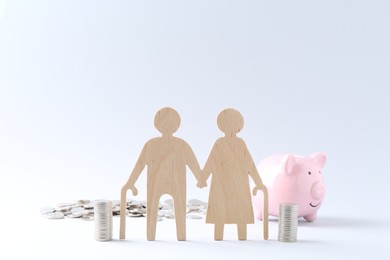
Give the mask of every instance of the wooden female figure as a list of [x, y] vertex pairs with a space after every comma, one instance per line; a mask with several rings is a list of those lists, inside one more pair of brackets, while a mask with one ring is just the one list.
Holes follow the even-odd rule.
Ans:
[[[257, 190], [263, 190], [266, 199], [266, 187], [264, 186], [251, 156], [244, 141], [235, 135], [243, 128], [244, 122], [243, 118], [239, 111], [232, 109], [224, 109], [218, 116], [217, 122], [219, 129], [226, 135], [215, 142], [204, 168], [201, 180], [198, 186], [202, 187], [206, 186], [206, 181], [212, 173], [212, 178], [206, 219], [206, 223], [213, 223], [215, 226], [214, 240], [223, 240], [224, 224], [237, 224], [239, 240], [246, 240], [247, 234], [247, 224], [254, 223], [254, 217], [250, 190], [249, 175], [254, 180], [255, 186], [252, 193], [256, 194]], [[264, 238], [268, 240], [268, 232], [265, 227], [264, 232]]]

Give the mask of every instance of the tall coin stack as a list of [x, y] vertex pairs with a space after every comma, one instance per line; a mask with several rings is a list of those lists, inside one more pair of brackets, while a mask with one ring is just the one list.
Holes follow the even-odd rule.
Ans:
[[113, 232], [113, 227], [112, 229], [113, 224], [112, 215], [112, 202], [107, 200], [100, 200], [95, 202], [94, 207], [95, 229], [95, 239], [98, 241], [107, 241], [112, 240]]
[[279, 227], [278, 240], [282, 242], [295, 242], [297, 241], [297, 237], [298, 215], [298, 205], [294, 204], [290, 204], [286, 203], [287, 204], [280, 204], [279, 207]]

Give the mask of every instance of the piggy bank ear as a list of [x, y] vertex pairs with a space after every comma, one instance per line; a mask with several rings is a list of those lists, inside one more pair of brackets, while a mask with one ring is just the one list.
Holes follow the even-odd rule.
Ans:
[[282, 163], [282, 173], [289, 175], [291, 175], [294, 169], [295, 166], [296, 168], [296, 161], [294, 155], [290, 154], [288, 154], [283, 158]]
[[311, 158], [315, 160], [320, 167], [321, 168], [323, 168], [325, 164], [327, 159], [327, 155], [326, 154], [322, 152], [317, 152], [319, 153], [315, 153], [309, 156]]

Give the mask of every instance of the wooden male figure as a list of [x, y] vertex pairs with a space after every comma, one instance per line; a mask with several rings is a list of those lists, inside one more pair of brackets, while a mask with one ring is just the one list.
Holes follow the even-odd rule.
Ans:
[[[146, 165], [148, 169], [147, 174], [147, 240], [151, 241], [155, 239], [159, 200], [162, 195], [167, 194], [172, 196], [174, 203], [175, 216], [177, 233], [177, 239], [180, 241], [186, 240], [186, 165], [188, 165], [197, 180], [201, 173], [199, 164], [190, 146], [183, 140], [172, 135], [177, 131], [180, 125], [180, 116], [174, 109], [166, 107], [160, 110], [156, 113], [154, 123], [157, 130], [162, 133], [162, 137], [157, 137], [150, 140], [146, 143], [132, 172], [128, 180], [121, 190], [121, 213], [125, 214], [126, 193], [128, 189], [132, 190], [133, 195], [137, 195], [138, 191], [134, 185]], [[125, 217], [121, 217], [120, 238], [125, 239]]]

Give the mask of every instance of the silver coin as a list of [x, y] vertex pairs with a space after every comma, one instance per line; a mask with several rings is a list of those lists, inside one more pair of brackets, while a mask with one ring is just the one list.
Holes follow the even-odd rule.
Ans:
[[112, 210], [114, 212], [120, 212], [120, 205], [117, 205], [113, 207]]
[[171, 214], [168, 214], [164, 215], [165, 218], [170, 219], [175, 219], [175, 216], [172, 212]]
[[83, 215], [80, 219], [84, 221], [94, 221], [94, 215]]
[[58, 208], [66, 208], [71, 207], [75, 205], [74, 203], [70, 203], [64, 202], [66, 203], [59, 203], [55, 206]]
[[93, 217], [94, 213], [94, 209], [86, 209], [82, 212], [80, 212], [84, 215], [92, 215]]
[[72, 206], [64, 206], [62, 207], [57, 207], [56, 206], [55, 211], [60, 212], [67, 212], [71, 210], [72, 208]]
[[85, 210], [85, 208], [83, 207], [74, 207], [69, 211], [72, 213], [84, 212]]
[[187, 214], [187, 218], [192, 219], [202, 219], [202, 216], [193, 214], [189, 214], [188, 216]]
[[77, 204], [81, 206], [84, 205], [91, 203], [91, 201], [89, 200], [79, 200], [78, 199]]
[[45, 207], [40, 209], [40, 213], [43, 215], [54, 212], [55, 210], [54, 208], [50, 207]]
[[201, 206], [199, 205], [193, 205], [189, 204], [191, 205], [187, 205], [186, 209], [187, 207], [187, 210], [193, 211], [197, 211], [200, 210]]
[[85, 204], [82, 206], [86, 209], [93, 209], [94, 207], [94, 203], [92, 202]]
[[204, 204], [205, 203], [200, 200], [196, 199], [190, 199], [189, 201], [188, 199], [188, 204], [192, 205], [193, 206], [200, 206]]
[[160, 209], [163, 210], [172, 210], [173, 209], [173, 205], [163, 204], [162, 208]]
[[113, 200], [112, 203], [112, 207], [115, 208], [117, 206], [121, 207], [120, 206], [120, 201], [118, 200]]
[[171, 210], [164, 209], [157, 211], [160, 213], [158, 214], [165, 215], [173, 214], [173, 211]]
[[64, 214], [64, 216], [68, 216], [72, 214], [71, 211], [64, 211], [60, 213]]
[[50, 213], [49, 213], [42, 215], [48, 219], [62, 219], [64, 218], [64, 214], [60, 212], [52, 212]]
[[129, 214], [128, 216], [133, 218], [144, 217], [146, 216], [142, 214]]
[[84, 216], [82, 212], [77, 212], [79, 213], [72, 213], [66, 216], [69, 218], [80, 218]]
[[170, 206], [172, 206], [174, 202], [173, 199], [168, 199], [164, 201], [164, 204], [166, 204]]

